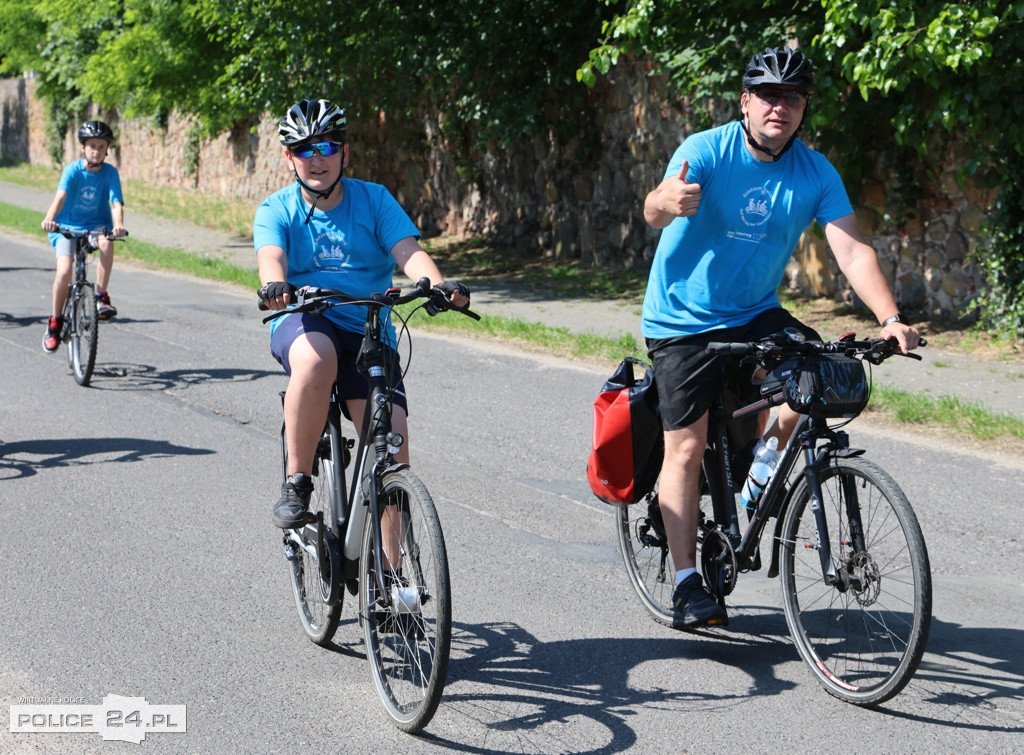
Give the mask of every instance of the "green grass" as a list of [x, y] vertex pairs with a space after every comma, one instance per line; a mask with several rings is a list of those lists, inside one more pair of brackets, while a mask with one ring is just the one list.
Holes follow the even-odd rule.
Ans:
[[977, 402], [971, 402], [952, 395], [943, 395], [936, 398], [876, 384], [873, 389], [869, 410], [884, 410], [901, 423], [912, 425], [932, 425], [983, 440], [1010, 439], [1024, 442], [1024, 421], [1010, 415], [992, 413]]

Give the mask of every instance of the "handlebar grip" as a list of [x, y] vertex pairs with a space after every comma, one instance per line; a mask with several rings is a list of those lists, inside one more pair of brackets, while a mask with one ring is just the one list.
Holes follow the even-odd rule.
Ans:
[[751, 352], [755, 345], [751, 343], [735, 343], [709, 342], [706, 347], [706, 352], [716, 354], [741, 355], [745, 355]]

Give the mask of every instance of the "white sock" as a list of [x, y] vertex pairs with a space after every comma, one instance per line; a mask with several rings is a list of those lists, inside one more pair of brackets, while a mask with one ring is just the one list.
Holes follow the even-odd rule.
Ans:
[[696, 573], [697, 571], [695, 567], [681, 569], [676, 572], [676, 585], [680, 584], [684, 580], [689, 576]]

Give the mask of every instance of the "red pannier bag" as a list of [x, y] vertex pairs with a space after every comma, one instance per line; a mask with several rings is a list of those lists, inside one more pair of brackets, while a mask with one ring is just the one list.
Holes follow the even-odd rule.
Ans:
[[[626, 357], [606, 382], [594, 402], [592, 444], [587, 466], [587, 478], [592, 491], [599, 499], [612, 504], [629, 504], [638, 502], [653, 489], [659, 475], [664, 451], [664, 445], [656, 385], [652, 368], [639, 360]], [[634, 365], [645, 370], [640, 381], [634, 378]]]

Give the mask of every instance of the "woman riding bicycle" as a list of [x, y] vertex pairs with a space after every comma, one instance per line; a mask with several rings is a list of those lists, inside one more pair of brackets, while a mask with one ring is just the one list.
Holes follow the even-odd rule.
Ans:
[[[469, 290], [459, 282], [445, 281], [433, 260], [419, 244], [420, 233], [385, 186], [343, 177], [343, 170], [350, 162], [345, 111], [325, 99], [309, 99], [293, 104], [279, 124], [279, 136], [289, 170], [294, 174], [295, 184], [271, 194], [256, 210], [253, 235], [262, 287], [258, 294], [270, 309], [281, 310], [293, 302], [295, 289], [308, 285], [340, 290], [357, 297], [390, 288], [396, 263], [412, 281], [425, 277], [458, 307], [469, 306]], [[323, 314], [297, 313], [276, 319], [271, 322], [271, 352], [289, 375], [284, 402], [286, 444], [288, 455], [286, 478], [273, 512], [273, 524], [286, 530], [304, 523], [313, 483], [311, 478], [314, 453], [326, 420], [332, 387], [336, 384], [344, 412], [360, 429], [368, 384], [355, 367], [366, 318], [363, 306], [332, 307]], [[408, 441], [407, 410], [404, 385], [395, 390], [392, 429]], [[398, 375], [394, 328], [388, 325], [389, 357]], [[397, 461], [408, 461], [408, 442], [396, 454]]]
[[[817, 219], [843, 274], [881, 324], [881, 338], [896, 338], [902, 354], [918, 345], [918, 332], [900, 321], [898, 309], [873, 249], [862, 241], [853, 210], [837, 172], [824, 156], [808, 148], [795, 137], [805, 118], [814, 83], [813, 65], [801, 52], [780, 46], [754, 55], [742, 74], [741, 120], [688, 137], [670, 159], [663, 181], [645, 198], [644, 215], [650, 226], [664, 230], [657, 248], [643, 306], [642, 327], [657, 380], [665, 434], [665, 451], [658, 494], [671, 554], [678, 571], [674, 605], [676, 629], [727, 622], [726, 612], [706, 590], [695, 563], [699, 500], [698, 480], [708, 431], [708, 407], [723, 388], [723, 357], [704, 353], [708, 341], [752, 341], [793, 326], [815, 340], [817, 336], [780, 307], [776, 291], [800, 234]], [[783, 447], [796, 426], [797, 414], [781, 406], [778, 421], [768, 432]]]

